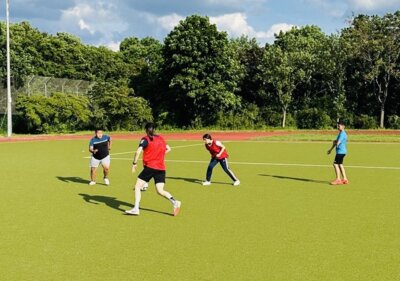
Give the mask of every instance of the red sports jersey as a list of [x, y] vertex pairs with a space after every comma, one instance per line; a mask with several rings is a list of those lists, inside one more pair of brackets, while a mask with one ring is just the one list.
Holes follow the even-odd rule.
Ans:
[[218, 145], [219, 141], [213, 140], [211, 144], [212, 145], [209, 145], [205, 144], [206, 149], [209, 151], [213, 158], [215, 157], [216, 158], [219, 160], [221, 159], [228, 158], [228, 154], [226, 150], [226, 148], [223, 152], [220, 157], [216, 157], [217, 154], [221, 151], [222, 147]]
[[153, 169], [162, 170], [166, 170], [166, 168], [164, 160], [166, 152], [166, 145], [167, 145], [164, 139], [159, 135], [154, 135], [152, 139], [152, 141], [148, 136], [144, 137], [147, 140], [148, 144], [144, 149], [143, 160], [143, 165]]

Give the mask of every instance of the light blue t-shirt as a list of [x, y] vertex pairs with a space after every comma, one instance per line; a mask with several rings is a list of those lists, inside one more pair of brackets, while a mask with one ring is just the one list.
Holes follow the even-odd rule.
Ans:
[[336, 142], [340, 142], [339, 145], [336, 146], [336, 154], [347, 154], [347, 135], [345, 131], [343, 129], [338, 135], [336, 140], [338, 141]]

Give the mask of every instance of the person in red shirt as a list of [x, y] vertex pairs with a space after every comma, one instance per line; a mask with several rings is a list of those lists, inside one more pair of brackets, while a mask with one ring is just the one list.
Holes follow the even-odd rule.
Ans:
[[206, 176], [206, 180], [202, 184], [205, 186], [211, 185], [211, 178], [213, 169], [219, 162], [223, 169], [233, 181], [233, 185], [236, 186], [240, 185], [240, 181], [229, 168], [228, 161], [228, 154], [224, 146], [221, 142], [217, 140], [213, 140], [210, 134], [203, 134], [203, 140], [205, 144], [205, 148], [210, 152], [211, 156], [211, 160], [208, 166]]
[[166, 175], [165, 154], [171, 151], [171, 149], [162, 136], [154, 134], [155, 128], [154, 123], [147, 123], [145, 127], [146, 132], [146, 136], [141, 139], [139, 146], [135, 154], [132, 167], [133, 174], [137, 168], [137, 162], [143, 150], [143, 165], [144, 167], [142, 171], [138, 176], [134, 189], [135, 193], [135, 201], [134, 208], [125, 211], [126, 214], [133, 215], [139, 215], [139, 206], [141, 198], [141, 191], [148, 181], [149, 182], [153, 177], [154, 179], [157, 193], [166, 198], [172, 203], [174, 216], [178, 215], [181, 206], [181, 202], [177, 200], [168, 192], [164, 188]]

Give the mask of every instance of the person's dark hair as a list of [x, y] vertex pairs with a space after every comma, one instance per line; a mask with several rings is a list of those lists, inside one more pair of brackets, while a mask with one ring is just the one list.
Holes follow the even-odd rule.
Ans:
[[340, 120], [336, 123], [339, 125], [345, 125], [345, 124], [344, 120]]
[[149, 123], [146, 124], [145, 127], [146, 134], [150, 137], [151, 140], [154, 135], [155, 126], [154, 123], [149, 122]]
[[212, 140], [212, 138], [210, 134], [204, 134], [203, 137], [203, 139], [207, 139]]

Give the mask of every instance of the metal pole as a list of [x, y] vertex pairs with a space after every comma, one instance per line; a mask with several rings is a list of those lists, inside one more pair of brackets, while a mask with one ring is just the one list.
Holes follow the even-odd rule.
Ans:
[[10, 65], [10, 40], [9, 19], [9, 0], [6, 0], [6, 41], [7, 63], [7, 137], [11, 137], [12, 133], [12, 101], [11, 92]]

